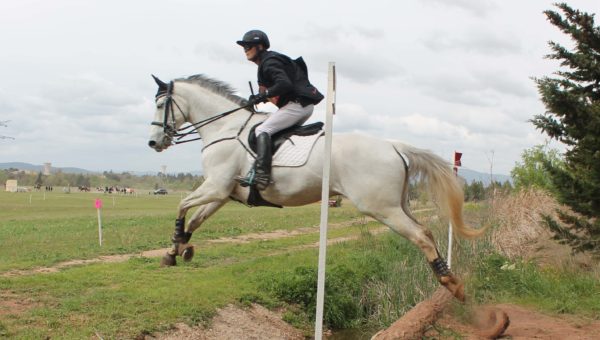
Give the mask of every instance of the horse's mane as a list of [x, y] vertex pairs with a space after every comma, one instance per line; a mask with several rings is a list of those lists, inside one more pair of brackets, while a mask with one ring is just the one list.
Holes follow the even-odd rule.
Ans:
[[176, 79], [176, 81], [180, 81], [201, 86], [203, 88], [207, 89], [228, 99], [236, 103], [242, 107], [248, 103], [246, 99], [239, 96], [235, 94], [235, 90], [228, 84], [221, 81], [210, 78], [202, 74], [198, 74], [184, 78]]

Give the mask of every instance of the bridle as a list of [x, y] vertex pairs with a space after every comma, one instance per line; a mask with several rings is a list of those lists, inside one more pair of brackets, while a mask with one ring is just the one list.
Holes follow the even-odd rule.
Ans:
[[[170, 140], [172, 144], [180, 144], [200, 140], [201, 137], [194, 138], [183, 140], [182, 139], [195, 133], [197, 128], [200, 128], [229, 115], [243, 109], [250, 108], [251, 113], [235, 137], [228, 137], [217, 140], [205, 145], [203, 149], [220, 141], [231, 139], [237, 139], [255, 112], [253, 107], [253, 103], [249, 103], [228, 111], [216, 115], [195, 123], [190, 122], [189, 115], [186, 115], [173, 97], [174, 82], [170, 81], [165, 91], [159, 91], [156, 96], [155, 101], [165, 96], [163, 122], [155, 121], [151, 122], [151, 125], [163, 127], [163, 131], [166, 137]], [[176, 123], [174, 107], [176, 107], [184, 118], [183, 119], [191, 124], [180, 128], [176, 128]]]

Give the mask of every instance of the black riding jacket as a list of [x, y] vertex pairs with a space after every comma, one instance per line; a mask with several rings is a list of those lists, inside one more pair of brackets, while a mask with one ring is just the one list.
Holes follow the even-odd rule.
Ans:
[[325, 97], [309, 82], [308, 78], [306, 65], [301, 57], [294, 60], [282, 54], [272, 51], [265, 51], [260, 55], [257, 74], [259, 86], [267, 88], [269, 98], [279, 96], [276, 106], [282, 107], [291, 101], [296, 101], [303, 106], [313, 104], [317, 104]]

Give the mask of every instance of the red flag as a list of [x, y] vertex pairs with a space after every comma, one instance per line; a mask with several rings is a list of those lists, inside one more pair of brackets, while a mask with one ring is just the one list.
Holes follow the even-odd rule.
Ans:
[[461, 161], [462, 153], [454, 151], [454, 166], [461, 166]]

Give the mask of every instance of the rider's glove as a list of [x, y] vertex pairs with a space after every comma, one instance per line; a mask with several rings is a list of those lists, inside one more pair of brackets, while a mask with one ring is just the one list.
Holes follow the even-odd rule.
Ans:
[[267, 102], [267, 92], [263, 92], [255, 95], [250, 95], [249, 99], [248, 97], [248, 102], [253, 105], [260, 104], [258, 103], [263, 103]]

